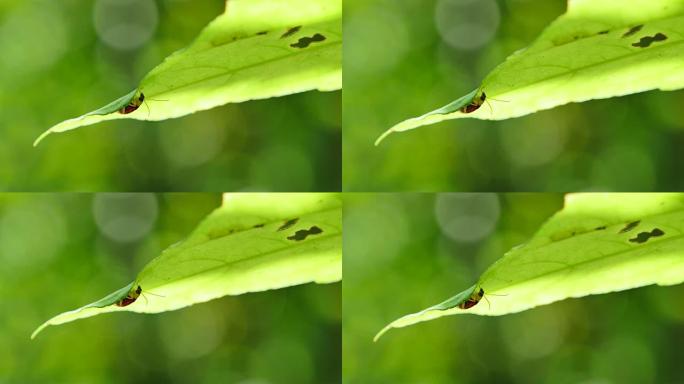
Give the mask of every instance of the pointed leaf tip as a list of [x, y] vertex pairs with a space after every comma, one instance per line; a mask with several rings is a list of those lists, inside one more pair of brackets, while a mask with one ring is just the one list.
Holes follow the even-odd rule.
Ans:
[[477, 97], [481, 94], [481, 88], [477, 88], [454, 101], [438, 109], [429, 112], [417, 117], [410, 118], [394, 125], [386, 131], [375, 141], [375, 147], [390, 134], [394, 132], [401, 132], [410, 130], [424, 126], [433, 124], [450, 119], [467, 116], [465, 113], [461, 113], [461, 109], [471, 103]]
[[390, 129], [386, 131], [377, 138], [374, 144], [376, 147], [388, 136], [395, 131], [391, 128]]

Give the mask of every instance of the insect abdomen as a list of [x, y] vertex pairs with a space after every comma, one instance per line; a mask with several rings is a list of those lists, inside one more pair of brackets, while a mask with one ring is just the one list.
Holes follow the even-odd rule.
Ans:
[[131, 100], [128, 104], [119, 110], [119, 113], [124, 114], [128, 114], [133, 112], [139, 108], [142, 104], [144, 101], [145, 97], [143, 93], [140, 93], [140, 94], [136, 101], [136, 99]]
[[457, 306], [460, 308], [463, 309], [468, 309], [478, 304], [484, 295], [484, 291], [481, 287], [478, 292], [474, 293], [466, 300]]
[[123, 307], [127, 306], [135, 302], [140, 295], [142, 291], [142, 287], [138, 286], [135, 291], [131, 292], [128, 293], [127, 296], [120, 300], [115, 303], [116, 306]]
[[479, 98], [477, 98], [472, 101], [468, 104], [461, 108], [460, 111], [463, 113], [471, 113], [479, 109], [486, 99], [486, 95], [483, 91]]

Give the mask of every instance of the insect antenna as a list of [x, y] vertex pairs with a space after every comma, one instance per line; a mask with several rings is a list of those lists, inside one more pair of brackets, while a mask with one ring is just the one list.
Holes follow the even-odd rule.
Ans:
[[147, 300], [146, 295], [151, 295], [159, 297], [166, 297], [166, 296], [158, 294], [153, 293], [148, 291], [144, 292], [141, 292], [141, 296], [145, 299], [146, 303], [147, 306], [149, 303], [148, 298]]
[[509, 100], [497, 99], [489, 97], [488, 99], [500, 102], [510, 102]]
[[490, 115], [493, 115], [493, 109], [491, 106], [491, 102], [490, 104], [489, 100], [493, 100], [499, 102], [510, 102], [507, 100], [497, 99], [489, 97], [488, 97], [483, 101], [486, 103], [490, 110]]
[[490, 102], [487, 100], [485, 100], [485, 102], [490, 110], [490, 116], [494, 115], [493, 114], [493, 108], [491, 106]]
[[147, 105], [147, 100], [158, 101], [167, 101], [169, 100], [157, 99], [149, 98], [145, 98], [144, 100], [143, 98], [143, 103], [148, 111], [148, 119], [150, 115], [150, 110], [148, 104]]
[[507, 296], [507, 294], [496, 294], [486, 293], [486, 294], [482, 296], [488, 304], [488, 307], [491, 311], [491, 306], [490, 302], [487, 298], [486, 296], [488, 295], [495, 296]]

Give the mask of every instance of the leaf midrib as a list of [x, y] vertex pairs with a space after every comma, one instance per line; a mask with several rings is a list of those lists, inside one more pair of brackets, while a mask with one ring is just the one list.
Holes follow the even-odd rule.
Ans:
[[172, 284], [176, 282], [188, 279], [204, 273], [221, 269], [244, 262], [250, 261], [261, 258], [270, 256], [273, 254], [288, 250], [297, 249], [297, 248], [305, 245], [309, 245], [314, 242], [319, 242], [329, 238], [342, 236], [340, 231], [323, 235], [304, 242], [299, 242], [296, 244], [288, 244], [282, 247], [252, 256], [231, 261], [226, 262], [218, 266], [203, 269], [194, 273], [188, 274], [174, 280], [168, 284], [164, 284], [151, 287], [153, 288], [157, 288]]
[[[619, 220], [615, 222], [606, 220], [606, 222], [602, 224], [608, 227], [612, 227], [620, 224], [624, 224], [636, 221], [642, 222], [662, 216], [667, 216], [677, 214], [684, 214], [684, 207], [681, 206], [675, 207], [669, 210], [665, 210], [651, 215], [635, 215], [638, 216], [623, 220]], [[574, 236], [570, 236], [565, 238], [532, 247], [529, 249], [536, 250], [549, 245], [558, 243], [596, 232], [596, 230], [589, 230], [579, 233]], [[544, 235], [548, 238], [551, 235]], [[600, 221], [604, 219], [596, 218]], [[638, 229], [638, 226], [633, 229]], [[556, 219], [552, 217], [551, 220]]]
[[[573, 70], [560, 73], [545, 77], [535, 81], [527, 83], [525, 85], [494, 95], [497, 96], [505, 95], [516, 92], [553, 79], [560, 78], [577, 73], [578, 73], [590, 68], [599, 67], [606, 64], [622, 60], [628, 57], [632, 57], [644, 54], [651, 54], [653, 51], [662, 49], [668, 47], [668, 48], [675, 44], [680, 44], [684, 43], [684, 39], [667, 42], [652, 47], [651, 49], [642, 49], [637, 51], [633, 51], [628, 54], [623, 55], [599, 62], [578, 67]], [[547, 52], [548, 50], [537, 52], [533, 54], [541, 54]]]
[[[267, 60], [261, 61], [257, 63], [234, 68], [223, 73], [211, 76], [205, 77], [200, 80], [183, 84], [174, 88], [170, 88], [162, 92], [152, 94], [151, 96], [159, 96], [175, 92], [177, 90], [190, 87], [195, 86], [204, 82], [213, 80], [222, 77], [235, 74], [245, 70], [255, 68], [264, 65], [287, 59], [300, 54], [303, 54], [330, 48], [342, 44], [342, 41], [336, 41], [300, 50], [291, 52], [282, 56]], [[142, 80], [140, 89], [144, 88], [144, 84], [145, 80]], [[192, 70], [192, 66], [184, 69]], [[154, 77], [158, 76], [156, 73]]]
[[[252, 230], [256, 230], [261, 228], [251, 226], [246, 228], [240, 229], [235, 228], [234, 232], [228, 233], [224, 235], [213, 237], [208, 238], [207, 240], [195, 243], [192, 243], [185, 247], [182, 246], [185, 244], [178, 244], [179, 249], [186, 249], [205, 244], [212, 241], [222, 239], [234, 235]], [[342, 209], [340, 205], [336, 207], [326, 208], [322, 209], [314, 210], [299, 214], [297, 218], [299, 220], [304, 219], [311, 215], [318, 214], [323, 214]], [[284, 220], [288, 220], [292, 217], [281, 217], [274, 219], [263, 221], [264, 226], [271, 225], [282, 222]], [[173, 249], [171, 245], [166, 249]], [[230, 226], [226, 229], [232, 229]], [[188, 238], [188, 242], [192, 239]], [[207, 237], [209, 236], [205, 234]]]
[[541, 279], [555, 274], [567, 269], [572, 269], [578, 266], [587, 265], [597, 261], [618, 256], [638, 250], [641, 250], [656, 244], [668, 242], [679, 239], [684, 238], [684, 233], [670, 236], [666, 238], [649, 242], [642, 245], [638, 245], [635, 247], [620, 251], [611, 253], [572, 264], [571, 266], [552, 270], [544, 273], [538, 274], [532, 277], [521, 280], [513, 284], [506, 285], [499, 288], [502, 290], [504, 289], [522, 285], [531, 281]]

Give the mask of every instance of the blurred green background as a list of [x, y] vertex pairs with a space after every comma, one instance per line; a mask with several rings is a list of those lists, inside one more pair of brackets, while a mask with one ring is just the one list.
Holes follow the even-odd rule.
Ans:
[[345, 383], [551, 383], [555, 384], [572, 383], [683, 383], [684, 379], [679, 350], [684, 338], [684, 285], [665, 287], [652, 286], [617, 293], [567, 300], [515, 314], [498, 317], [451, 316], [388, 332], [376, 344], [371, 340], [381, 328], [399, 317], [438, 303], [472, 285], [486, 268], [511, 248], [528, 240], [545, 220], [562, 207], [562, 194], [346, 194], [344, 210], [343, 375]]
[[341, 92], [310, 92], [279, 98], [228, 105], [177, 119], [159, 122], [111, 121], [52, 136], [35, 149], [31, 145], [38, 135], [54, 124], [100, 107], [134, 89], [145, 74], [171, 53], [190, 44], [206, 24], [223, 12], [225, 0], [192, 1], [188, 0], [0, 0], [0, 130], [0, 191], [233, 191], [237, 190], [318, 191], [339, 190], [341, 186]]
[[348, 191], [573, 191], [595, 189], [627, 191], [682, 190], [684, 183], [679, 172], [684, 164], [681, 149], [684, 144], [684, 91], [646, 93], [564, 106], [520, 118], [497, 122], [466, 119], [450, 121], [391, 136], [377, 148], [372, 144], [380, 134], [396, 123], [438, 108], [477, 88], [488, 72], [514, 52], [531, 44], [549, 23], [565, 12], [566, 0], [346, 0], [344, 12], [344, 97], [343, 186]]
[[2, 300], [0, 315], [0, 383], [236, 383], [253, 384], [286, 383], [339, 383], [341, 372], [341, 284], [316, 285], [310, 284], [278, 290], [222, 298], [176, 311], [150, 315], [123, 312], [98, 316], [63, 325], [47, 327], [33, 342], [28, 338], [36, 327], [52, 316], [94, 301], [129, 283], [144, 265], [166, 248], [186, 237], [206, 215], [221, 204], [220, 194], [0, 194], [0, 296]]

